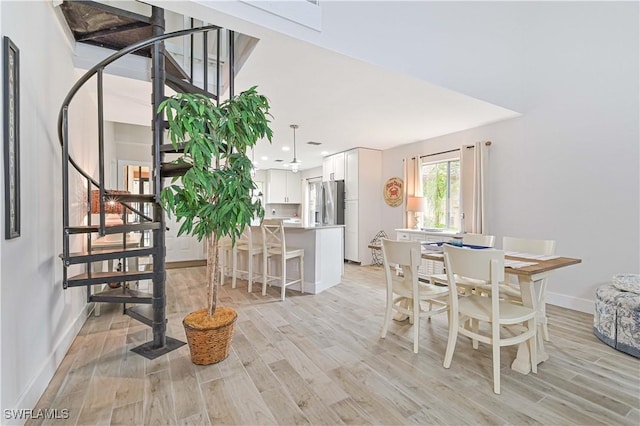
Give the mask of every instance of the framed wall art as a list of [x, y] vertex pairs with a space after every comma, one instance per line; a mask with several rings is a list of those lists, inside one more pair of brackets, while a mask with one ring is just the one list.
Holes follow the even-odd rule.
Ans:
[[392, 207], [397, 207], [401, 205], [403, 201], [403, 180], [398, 177], [392, 177], [385, 182], [383, 189], [383, 196], [386, 204]]
[[3, 94], [4, 150], [5, 216], [5, 239], [11, 239], [20, 236], [20, 159], [19, 150], [20, 122], [19, 109], [19, 49], [6, 35], [3, 40]]

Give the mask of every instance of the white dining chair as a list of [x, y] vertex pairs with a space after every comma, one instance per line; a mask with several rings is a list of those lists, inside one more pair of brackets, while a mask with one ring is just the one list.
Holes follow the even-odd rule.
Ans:
[[[254, 264], [256, 259], [261, 260], [263, 250], [263, 246], [261, 242], [257, 241], [256, 236], [253, 234], [251, 226], [246, 226], [237, 241], [232, 254], [233, 258], [232, 262], [233, 268], [232, 288], [236, 288], [236, 279], [242, 274], [246, 274], [248, 283], [248, 292], [251, 294], [254, 280]], [[242, 269], [241, 264], [247, 265]]]
[[487, 247], [494, 247], [495, 243], [495, 236], [486, 234], [465, 233], [462, 237], [463, 244]]
[[[418, 267], [421, 262], [421, 244], [417, 241], [396, 241], [382, 238], [383, 265], [386, 279], [386, 306], [381, 338], [385, 338], [392, 315], [392, 310], [409, 316], [409, 320], [413, 327], [413, 352], [418, 354], [419, 344], [419, 326], [421, 317], [428, 317], [448, 311], [446, 297], [449, 291], [448, 287], [442, 287], [418, 281]], [[430, 302], [428, 310], [422, 311], [420, 302]], [[398, 276], [395, 272], [398, 265], [402, 270], [402, 275]], [[432, 309], [433, 304], [438, 307]], [[410, 303], [406, 304], [407, 298]]]
[[[463, 244], [493, 248], [495, 244], [495, 236], [493, 235], [468, 233], [464, 233], [462, 239]], [[457, 291], [467, 294], [471, 294], [477, 285], [486, 285], [487, 283], [482, 281], [467, 279], [468, 280], [459, 279], [457, 287]], [[429, 279], [433, 283], [443, 285], [447, 285], [448, 281], [446, 273], [441, 274], [432, 274]]]
[[[555, 240], [544, 240], [519, 238], [503, 236], [502, 249], [506, 252], [515, 252], [539, 255], [554, 255], [556, 244]], [[501, 294], [510, 300], [520, 303], [522, 303], [522, 298], [516, 276], [508, 273], [504, 284], [501, 288]], [[540, 307], [541, 317], [539, 318], [542, 328], [542, 336], [545, 341], [549, 341], [550, 337], [548, 329], [548, 321], [546, 313], [546, 305], [545, 298], [547, 283], [546, 277], [540, 284], [541, 288], [540, 293], [541, 300], [537, 301]]]
[[[279, 281], [281, 288], [281, 300], [285, 301], [285, 295], [286, 287], [300, 282], [300, 291], [304, 294], [304, 249], [298, 248], [288, 247], [286, 243], [285, 234], [282, 220], [268, 219], [264, 219], [261, 226], [263, 242], [263, 273], [262, 294], [266, 296], [266, 289], [268, 284], [273, 281]], [[295, 279], [289, 279], [287, 275], [287, 261], [293, 259], [298, 260], [299, 278]], [[277, 260], [279, 265], [274, 262], [271, 260]]]
[[[463, 277], [489, 282], [493, 290], [490, 298], [474, 294], [459, 298], [457, 291], [451, 290], [449, 294], [449, 333], [444, 362], [444, 368], [450, 368], [458, 334], [464, 335], [472, 339], [475, 350], [477, 346], [476, 342], [481, 342], [492, 346], [494, 393], [500, 394], [500, 350], [502, 346], [509, 346], [528, 341], [532, 371], [537, 374], [536, 345], [536, 312], [532, 309], [500, 299], [499, 290], [500, 283], [504, 280], [504, 251], [492, 249], [473, 249], [456, 247], [447, 245], [444, 249], [444, 260], [450, 287], [455, 287], [457, 281]], [[490, 326], [490, 332], [481, 331], [477, 322], [487, 322]], [[510, 328], [508, 337], [501, 337], [501, 332], [505, 326], [518, 326]], [[465, 326], [469, 321], [473, 327]]]

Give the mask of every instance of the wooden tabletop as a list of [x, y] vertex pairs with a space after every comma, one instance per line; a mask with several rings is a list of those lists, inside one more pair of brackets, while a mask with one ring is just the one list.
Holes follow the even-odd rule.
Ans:
[[[506, 260], [515, 260], [534, 263], [533, 265], [517, 268], [505, 266], [505, 272], [517, 275], [529, 276], [546, 272], [572, 265], [582, 263], [581, 259], [566, 257], [559, 257], [548, 260], [542, 260], [504, 255]], [[421, 258], [429, 260], [443, 262], [444, 258], [442, 253], [422, 251]], [[376, 249], [381, 249], [381, 245], [373, 244], [369, 244], [369, 248]]]

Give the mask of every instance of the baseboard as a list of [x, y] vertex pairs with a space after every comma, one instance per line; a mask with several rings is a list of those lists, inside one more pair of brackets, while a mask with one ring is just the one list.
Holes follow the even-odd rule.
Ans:
[[[15, 408], [18, 409], [30, 409], [35, 407], [45, 391], [56, 371], [85, 322], [93, 308], [93, 304], [86, 304], [85, 306], [54, 347], [38, 373], [27, 387], [23, 394], [19, 398]], [[8, 423], [11, 424], [23, 424], [24, 420], [15, 420], [16, 423]], [[46, 407], [50, 409], [55, 407]]]
[[595, 304], [594, 300], [579, 298], [558, 293], [548, 292], [546, 294], [546, 300], [547, 304], [549, 304], [590, 314], [594, 314], [595, 310]]
[[197, 267], [206, 266], [207, 261], [205, 260], [190, 260], [188, 261], [182, 261], [166, 262], [165, 267], [167, 269], [175, 269], [182, 268]]

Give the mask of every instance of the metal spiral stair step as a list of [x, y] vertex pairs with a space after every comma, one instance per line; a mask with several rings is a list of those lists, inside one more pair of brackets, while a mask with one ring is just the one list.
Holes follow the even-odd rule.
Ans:
[[216, 100], [218, 95], [211, 93], [206, 90], [194, 85], [188, 81], [179, 78], [175, 76], [170, 74], [166, 74], [165, 84], [175, 91], [179, 93], [191, 93], [200, 94]]
[[[112, 234], [133, 232], [160, 229], [160, 223], [156, 222], [145, 222], [143, 223], [137, 223], [105, 227], [105, 234]], [[70, 226], [65, 228], [65, 232], [69, 234], [79, 234], [96, 233], [100, 231], [100, 225], [82, 225], [80, 226]]]
[[188, 80], [190, 77], [186, 71], [167, 50], [164, 50], [165, 66], [165, 71], [166, 75], [174, 76], [181, 79]]
[[155, 202], [155, 194], [145, 194], [123, 193], [120, 193], [112, 195], [107, 194], [106, 196], [108, 200], [112, 200], [125, 203], [130, 202], [152, 203]]
[[98, 262], [115, 259], [137, 257], [152, 255], [156, 253], [156, 249], [152, 247], [144, 247], [142, 248], [137, 247], [125, 249], [121, 248], [105, 250], [103, 249], [70, 253], [66, 260], [62, 254], [60, 256], [63, 260], [66, 267], [73, 264], [78, 264], [94, 262]]
[[[149, 305], [139, 305], [141, 306], [125, 307], [124, 314], [129, 316], [149, 326], [152, 326], [153, 320], [153, 306]], [[165, 323], [168, 323], [168, 321], [165, 317]]]
[[177, 151], [176, 148], [172, 145], [174, 144], [164, 144], [160, 146], [160, 152], [169, 153], [183, 153], [185, 144], [184, 143], [180, 143], [179, 142], [178, 147]]
[[135, 290], [128, 288], [119, 288], [111, 289], [110, 289], [94, 294], [89, 297], [89, 301], [105, 303], [126, 303], [147, 304], [151, 304], [153, 299], [152, 294]]
[[183, 164], [161, 163], [161, 176], [166, 177], [183, 176], [192, 166], [187, 164]]
[[65, 287], [74, 287], [107, 283], [112, 283], [152, 279], [154, 275], [153, 272], [145, 271], [113, 271], [111, 272], [86, 272], [67, 278]]

